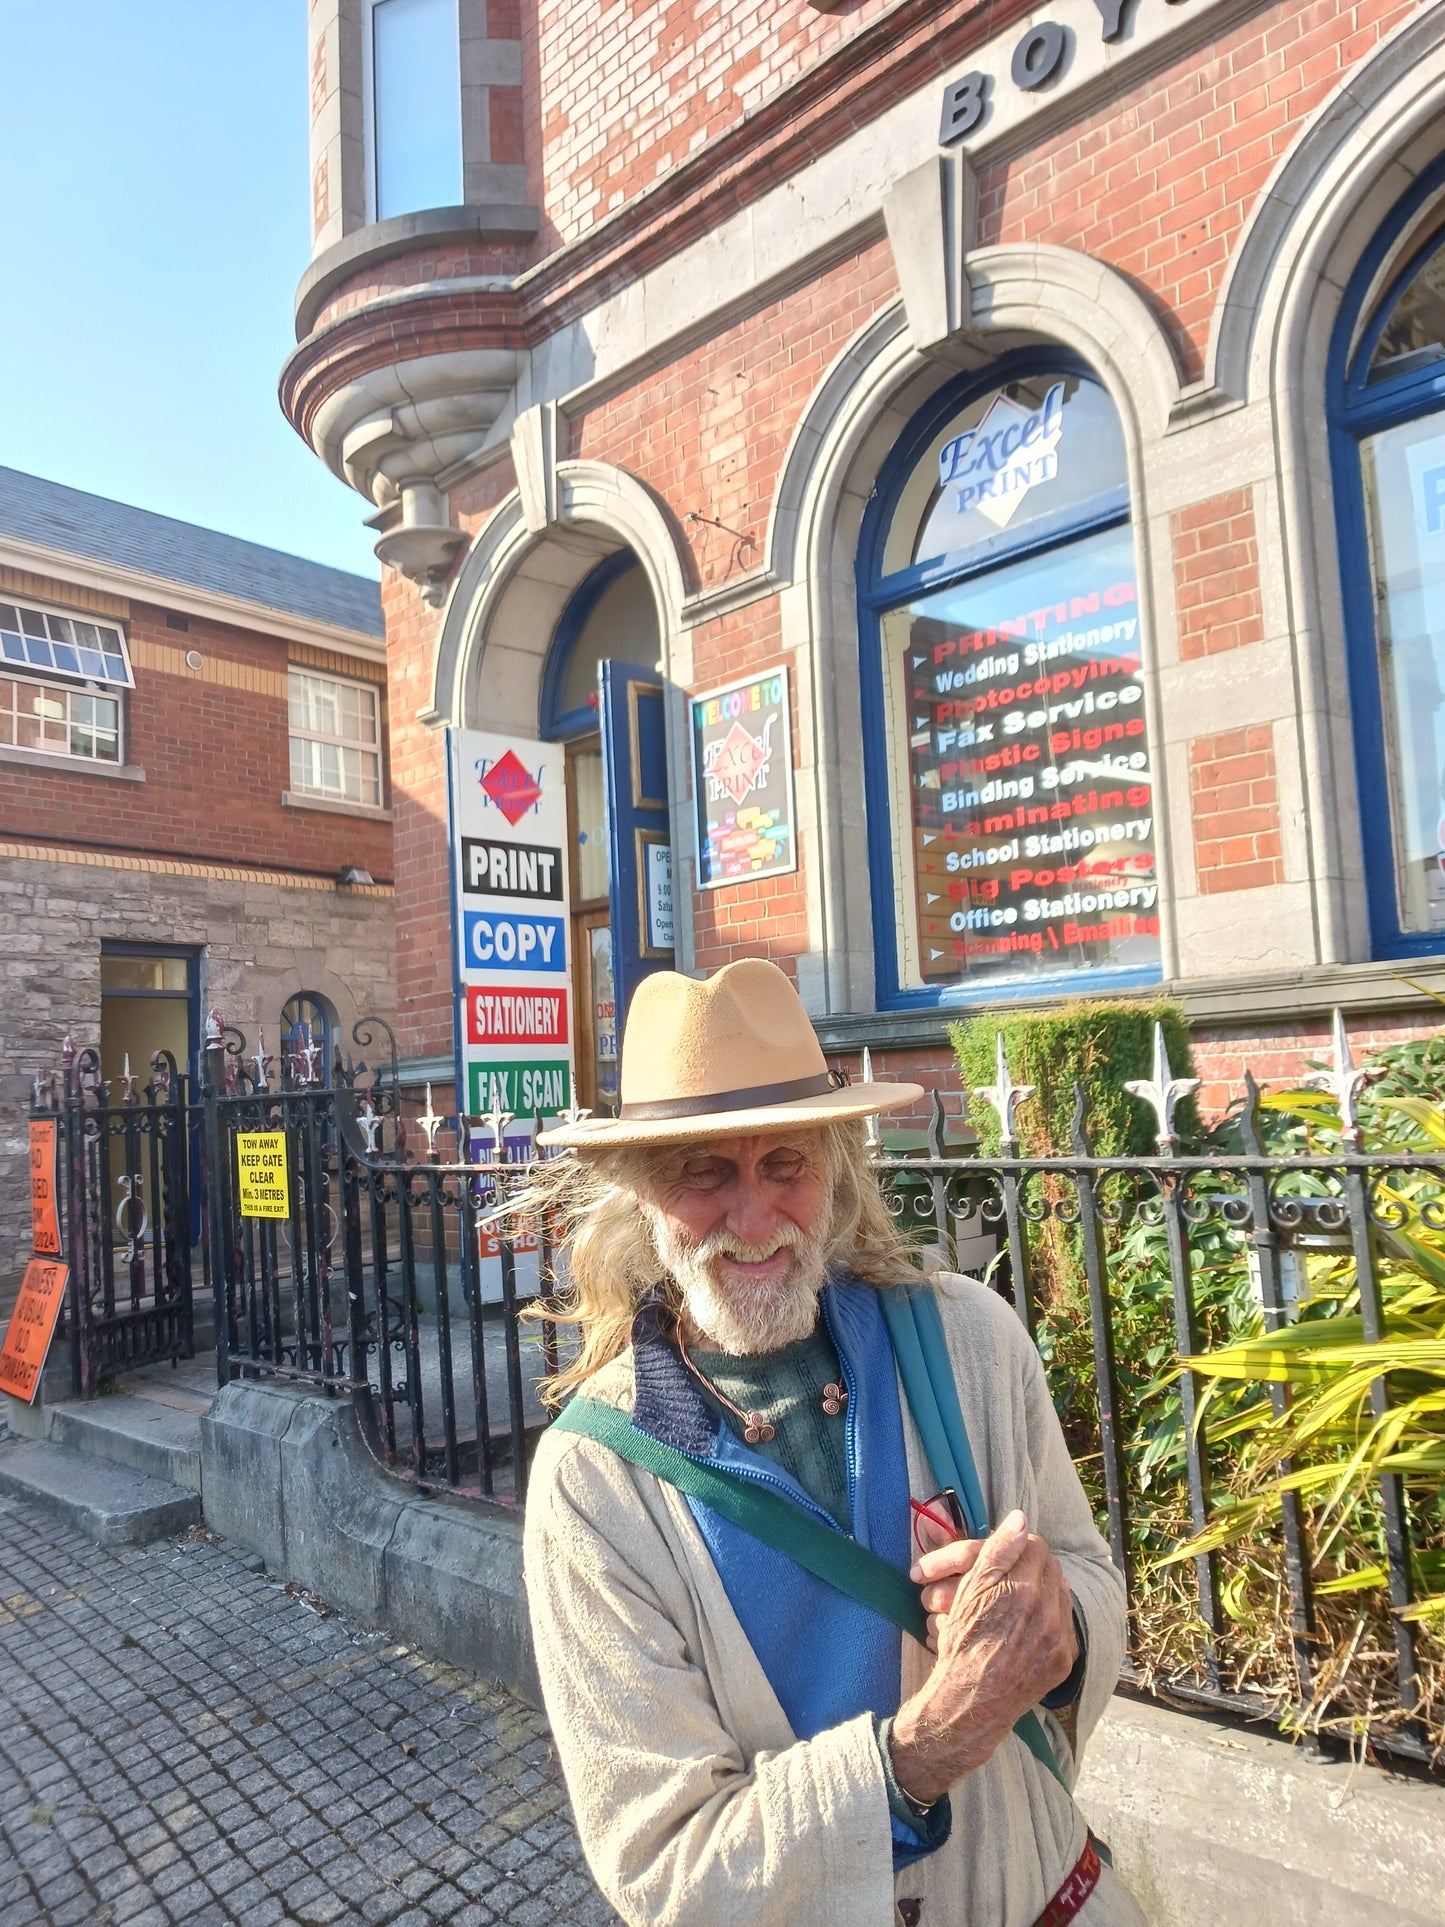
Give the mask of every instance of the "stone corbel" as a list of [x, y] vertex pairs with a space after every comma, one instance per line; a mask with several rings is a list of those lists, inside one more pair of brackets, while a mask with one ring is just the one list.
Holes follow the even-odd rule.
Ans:
[[511, 432], [511, 448], [525, 526], [530, 534], [540, 534], [557, 521], [557, 408], [555, 402], [550, 401], [531, 406], [517, 417]]
[[945, 152], [899, 179], [883, 196], [883, 212], [913, 346], [922, 353], [936, 347], [967, 325], [971, 303], [966, 259], [976, 244], [978, 200], [976, 172], [966, 155]]
[[465, 533], [451, 525], [446, 497], [426, 478], [403, 479], [398, 485], [399, 501], [368, 520], [368, 525], [383, 529], [373, 549], [379, 560], [420, 584], [425, 602], [438, 607], [445, 599], [446, 585], [457, 552], [468, 540]]

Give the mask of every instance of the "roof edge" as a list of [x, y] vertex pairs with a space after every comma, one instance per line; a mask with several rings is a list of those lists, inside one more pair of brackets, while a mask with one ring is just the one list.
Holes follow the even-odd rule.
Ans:
[[386, 637], [284, 610], [256, 601], [192, 585], [117, 564], [103, 563], [8, 535], [0, 535], [0, 563], [33, 570], [83, 587], [112, 592], [281, 638], [318, 644], [377, 663], [386, 661]]

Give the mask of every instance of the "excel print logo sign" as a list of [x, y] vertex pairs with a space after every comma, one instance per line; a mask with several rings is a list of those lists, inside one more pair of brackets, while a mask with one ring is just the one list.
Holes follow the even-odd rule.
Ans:
[[1036, 485], [1054, 479], [1058, 472], [1058, 450], [1063, 431], [1064, 384], [1058, 381], [1049, 390], [1041, 406], [1032, 412], [1000, 393], [976, 428], [948, 442], [939, 453], [940, 486], [953, 489], [960, 514], [975, 509], [1001, 529], [1009, 524], [1028, 492]]
[[515, 827], [527, 813], [538, 809], [543, 795], [540, 769], [535, 775], [527, 769], [513, 750], [509, 748], [501, 758], [480, 764], [480, 787], [491, 805], [500, 811], [510, 825]]

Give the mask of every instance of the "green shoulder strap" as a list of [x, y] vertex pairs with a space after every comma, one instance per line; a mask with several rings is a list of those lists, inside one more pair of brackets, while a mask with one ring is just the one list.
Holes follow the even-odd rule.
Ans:
[[[778, 1493], [716, 1467], [707, 1466], [639, 1430], [618, 1408], [579, 1393], [572, 1398], [551, 1429], [592, 1437], [625, 1459], [704, 1503], [727, 1520], [897, 1626], [921, 1644], [926, 1642], [927, 1626], [917, 1587], [887, 1561]], [[1016, 1724], [1014, 1731], [1049, 1770], [1065, 1784], [1044, 1732], [1031, 1712]]]
[[641, 1431], [618, 1408], [580, 1393], [572, 1398], [551, 1429], [580, 1433], [598, 1440], [623, 1458], [704, 1502], [722, 1517], [896, 1625], [922, 1644], [926, 1641], [927, 1627], [917, 1588], [894, 1566], [777, 1492], [716, 1467], [705, 1465]]

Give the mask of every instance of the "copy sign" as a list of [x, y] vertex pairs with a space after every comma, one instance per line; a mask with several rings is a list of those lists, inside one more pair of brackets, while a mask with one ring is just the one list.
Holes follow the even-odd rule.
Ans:
[[549, 1118], [570, 1107], [573, 1072], [568, 900], [568, 839], [563, 747], [471, 730], [449, 732], [453, 933], [460, 1006], [456, 1025], [459, 1107], [473, 1118], [498, 1109], [511, 1113], [527, 1136], [537, 1115]]

